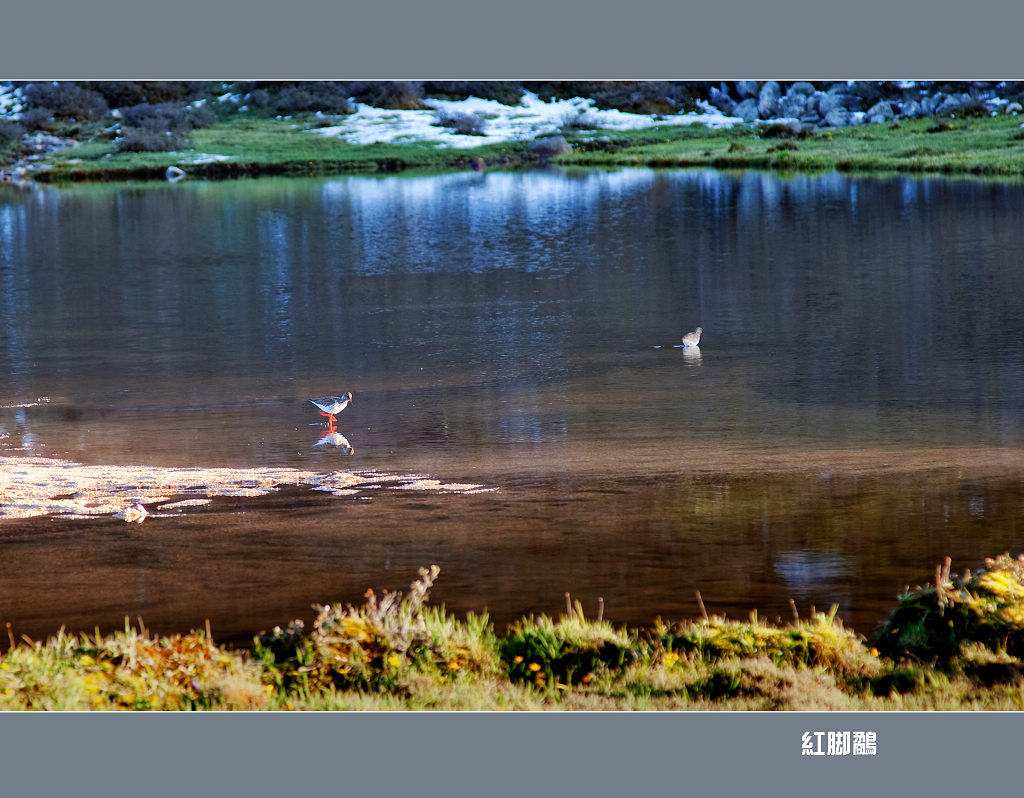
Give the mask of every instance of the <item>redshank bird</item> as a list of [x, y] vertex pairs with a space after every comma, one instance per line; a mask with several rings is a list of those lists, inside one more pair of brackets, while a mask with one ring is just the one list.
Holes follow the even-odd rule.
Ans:
[[682, 345], [684, 348], [697, 347], [699, 343], [702, 331], [702, 327], [697, 327], [694, 331], [690, 332], [683, 336], [682, 341]]
[[333, 424], [336, 420], [334, 416], [344, 410], [353, 399], [353, 393], [347, 392], [340, 397], [322, 397], [309, 400], [320, 410], [322, 416], [327, 416], [329, 423]]

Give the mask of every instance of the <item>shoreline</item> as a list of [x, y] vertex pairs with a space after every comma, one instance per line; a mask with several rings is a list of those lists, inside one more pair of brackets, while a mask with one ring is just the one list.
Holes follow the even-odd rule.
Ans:
[[160, 84], [160, 88], [140, 84], [85, 83], [0, 90], [0, 170], [6, 182], [64, 184], [83, 182], [214, 180], [276, 176], [318, 176], [528, 168], [547, 165], [588, 168], [706, 168], [790, 173], [899, 174], [1020, 179], [1024, 174], [1024, 133], [1021, 122], [1024, 83], [960, 84], [738, 81], [718, 84], [573, 83], [357, 84]]
[[368, 591], [363, 606], [313, 605], [317, 615], [309, 632], [301, 620], [257, 634], [250, 648], [218, 647], [208, 618], [205, 631], [161, 637], [126, 618], [123, 632], [79, 636], [62, 631], [45, 640], [18, 640], [8, 622], [9, 647], [0, 656], [0, 708], [28, 710], [484, 710], [874, 710], [1024, 710], [1024, 637], [1019, 622], [1024, 592], [1024, 559], [999, 555], [974, 574], [952, 575], [949, 560], [936, 567], [934, 584], [905, 593], [874, 640], [865, 639], [836, 618], [836, 607], [802, 616], [794, 602], [791, 622], [764, 622], [754, 610], [746, 622], [705, 613], [697, 620], [674, 622], [657, 619], [645, 628], [619, 627], [603, 619], [603, 603], [589, 613], [567, 593], [562, 616], [524, 616], [499, 633], [484, 614], [467, 613], [464, 621], [429, 603], [429, 592], [441, 569], [422, 568], [406, 594]]

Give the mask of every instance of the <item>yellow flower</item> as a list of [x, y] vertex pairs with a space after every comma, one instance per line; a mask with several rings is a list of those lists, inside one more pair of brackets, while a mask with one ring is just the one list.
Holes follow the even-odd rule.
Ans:
[[880, 653], [878, 649], [874, 647], [873, 647], [869, 649], [869, 653], [874, 657], [878, 657]]
[[451, 670], [457, 670], [461, 667], [460, 663], [456, 660], [452, 660], [447, 663], [447, 667]]
[[593, 676], [592, 673], [588, 673], [583, 676], [582, 681], [585, 684], [589, 684], [592, 680]]
[[292, 702], [288, 702], [286, 705], [286, 709], [289, 710], [294, 710], [295, 706]]
[[388, 664], [396, 668], [400, 666], [401, 662], [401, 658], [396, 654], [391, 654], [387, 659]]
[[369, 635], [366, 623], [363, 619], [357, 617], [347, 616], [341, 620], [342, 630], [347, 637], [360, 641], [365, 641], [369, 639]]
[[535, 662], [531, 662], [528, 667], [530, 671], [536, 672], [541, 670], [541, 665]]
[[524, 658], [520, 655], [518, 655], [513, 658], [513, 662], [514, 664], [518, 664], [522, 662]]
[[268, 694], [272, 693], [274, 689], [273, 685], [269, 684], [265, 686], [265, 690]]
[[669, 652], [665, 654], [664, 661], [665, 667], [671, 667], [679, 661], [680, 657], [678, 653], [674, 652]]

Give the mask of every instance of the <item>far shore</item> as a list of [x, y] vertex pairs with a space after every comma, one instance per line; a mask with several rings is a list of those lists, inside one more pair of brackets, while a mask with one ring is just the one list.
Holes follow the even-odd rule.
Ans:
[[782, 174], [836, 172], [860, 175], [896, 174], [1017, 180], [1024, 176], [1024, 133], [1021, 122], [1021, 85], [1013, 82], [996, 84], [788, 83], [738, 81], [729, 85], [627, 82], [526, 84], [506, 83], [251, 83], [88, 83], [18, 89], [26, 102], [14, 113], [15, 89], [0, 93], [0, 159], [0, 174], [6, 182], [64, 184], [83, 182], [213, 180], [276, 176], [384, 175], [543, 167], [769, 170]]

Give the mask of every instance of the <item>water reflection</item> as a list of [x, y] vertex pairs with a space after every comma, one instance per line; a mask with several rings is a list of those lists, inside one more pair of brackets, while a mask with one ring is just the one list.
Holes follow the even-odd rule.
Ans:
[[[800, 593], [823, 606], [832, 597], [892, 596], [907, 569], [950, 552], [932, 550], [936, 536], [979, 558], [1016, 545], [1022, 506], [1007, 511], [1006, 485], [933, 507], [934, 485], [887, 488], [885, 506], [862, 517], [869, 498], [829, 483], [758, 491], [734, 481], [746, 470], [779, 473], [774, 457], [798, 465], [822, 452], [853, 453], [869, 468], [934, 451], [991, 450], [994, 464], [1024, 443], [1024, 272], [1005, 256], [1024, 247], [1024, 190], [1020, 185], [907, 178], [851, 179], [840, 174], [792, 176], [639, 170], [612, 172], [474, 172], [436, 177], [368, 177], [0, 191], [0, 452], [25, 451], [87, 462], [132, 462], [159, 465], [307, 465], [324, 451], [342, 453], [359, 469], [412, 470], [517, 486], [527, 494], [519, 503], [483, 513], [461, 533], [458, 517], [426, 548], [417, 545], [415, 513], [407, 551], [388, 550], [388, 559], [447, 556], [456, 569], [474, 555], [476, 570], [516, 590], [564, 592], [566, 579], [617, 583], [621, 600], [648, 584], [644, 601], [670, 601], [681, 568], [693, 569], [695, 584], [741, 601], [757, 583], [758, 600]], [[345, 411], [346, 436], [329, 427], [311, 442], [308, 399], [327, 385], [350, 385], [362, 400]], [[714, 491], [689, 487], [670, 500], [656, 500], [662, 482], [709, 473], [721, 475]], [[600, 528], [607, 546], [557, 549], [561, 538]], [[681, 348], [678, 335], [699, 321], [709, 331], [699, 346]], [[349, 555], [370, 562], [359, 574], [372, 576], [377, 550], [350, 546]], [[603, 494], [578, 487], [583, 477], [615, 481]], [[821, 468], [846, 478], [861, 467], [822, 461]], [[261, 552], [235, 548], [224, 556], [244, 564]], [[886, 529], [885, 536], [866, 546], [863, 528]], [[483, 553], [477, 534], [508, 548]], [[23, 406], [38, 396], [61, 397], [50, 406]]]
[[695, 345], [692, 346], [682, 347], [682, 356], [687, 366], [697, 366], [701, 365], [702, 359], [702, 354], [699, 346]]
[[345, 436], [340, 433], [332, 426], [328, 426], [328, 428], [322, 432], [313, 446], [319, 449], [328, 449], [335, 448], [339, 450], [341, 454], [349, 455], [353, 455], [355, 452], [354, 448]]

